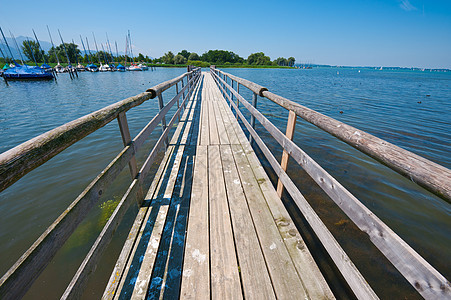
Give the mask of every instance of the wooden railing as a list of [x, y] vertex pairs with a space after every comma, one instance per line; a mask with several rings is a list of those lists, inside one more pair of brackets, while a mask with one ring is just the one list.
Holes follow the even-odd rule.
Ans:
[[[41, 165], [68, 147], [117, 118], [122, 137], [124, 148], [109, 164], [85, 189], [3, 276], [0, 280], [0, 299], [16, 299], [22, 297], [71, 235], [97, 201], [127, 164], [133, 180], [73, 278], [62, 298], [75, 298], [80, 297], [87, 279], [101, 256], [102, 252], [110, 242], [113, 234], [125, 213], [135, 198], [139, 202], [143, 201], [144, 196], [141, 188], [143, 181], [160, 151], [164, 150], [167, 143], [169, 133], [172, 126], [181, 113], [196, 83], [200, 78], [200, 68], [193, 69], [189, 67], [189, 71], [178, 77], [157, 85], [138, 95], [123, 100], [54, 129], [28, 141], [10, 150], [0, 154], [0, 191], [5, 189], [29, 172]], [[126, 113], [129, 109], [141, 105], [144, 101], [158, 97], [160, 111], [141, 131], [135, 138], [131, 139], [126, 118]], [[161, 123], [163, 132], [139, 170], [134, 156], [153, 131]], [[176, 94], [165, 106], [163, 102], [163, 92], [176, 85]], [[176, 102], [178, 108], [167, 125], [166, 115]]]
[[[451, 200], [451, 170], [430, 161], [369, 134], [312, 110], [268, 91], [268, 89], [249, 81], [211, 67], [211, 73], [222, 93], [250, 133], [250, 141], [254, 140], [279, 178], [277, 190], [280, 197], [284, 187], [297, 205], [354, 293], [360, 299], [373, 299], [377, 296], [296, 186], [286, 172], [289, 155], [301, 166], [320, 187], [345, 213], [356, 224], [359, 229], [367, 234], [372, 242], [418, 292], [426, 299], [437, 299], [451, 296], [451, 287], [449, 281], [435, 269], [334, 178], [292, 141], [297, 115], [379, 161], [439, 196], [449, 201]], [[256, 109], [258, 96], [266, 98], [288, 110], [288, 121], [285, 135], [261, 113]], [[255, 130], [256, 119], [283, 148], [283, 153], [280, 165]], [[241, 84], [253, 92], [252, 104], [243, 98], [238, 91]], [[239, 109], [240, 104], [250, 112], [251, 118], [249, 123]]]

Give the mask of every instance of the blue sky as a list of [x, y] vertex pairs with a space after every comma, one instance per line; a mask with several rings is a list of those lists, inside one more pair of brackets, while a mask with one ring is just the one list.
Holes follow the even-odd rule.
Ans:
[[209, 49], [219, 49], [230, 50], [246, 58], [250, 53], [262, 51], [272, 58], [294, 56], [298, 62], [307, 62], [319, 64], [363, 66], [389, 66], [437, 68], [451, 68], [451, 1], [383, 0], [379, 1], [367, 0], [343, 1], [334, 0], [320, 1], [271, 1], [267, 0], [251, 1], [228, 0], [224, 1], [157, 1], [151, 0], [139, 1], [32, 1], [28, 0], [16, 1], [0, 0], [0, 25], [4, 31], [11, 30], [15, 36], [26, 35], [31, 36], [33, 27], [41, 40], [49, 40], [45, 25], [50, 27], [55, 41], [59, 28], [66, 42], [72, 39], [78, 44], [80, 33], [92, 40], [92, 30], [96, 35], [98, 43], [105, 42], [105, 31], [109, 34], [110, 41], [117, 41], [120, 51], [124, 51], [126, 30], [131, 31], [135, 54], [141, 52], [153, 57], [159, 57], [169, 50], [177, 52], [183, 49], [200, 54]]

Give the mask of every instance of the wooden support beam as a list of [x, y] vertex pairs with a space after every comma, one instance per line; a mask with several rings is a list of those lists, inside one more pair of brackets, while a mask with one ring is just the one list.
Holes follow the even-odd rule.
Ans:
[[[129, 130], [128, 124], [125, 112], [121, 112], [118, 116], [117, 118], [122, 138], [124, 146], [127, 146], [132, 140], [131, 141], [131, 136]], [[130, 161], [129, 163], [129, 167], [132, 179], [134, 179], [138, 173], [138, 169], [135, 156], [133, 156]]]
[[[296, 117], [297, 119], [296, 113], [290, 110], [289, 112], [286, 131], [286, 137], [291, 140], [293, 139], [293, 136], [295, 128], [296, 122]], [[289, 154], [284, 148], [281, 161], [281, 168], [282, 168], [284, 172], [286, 172], [289, 158]], [[281, 198], [283, 191], [283, 184], [279, 178], [277, 188], [277, 193], [279, 197], [280, 198]]]

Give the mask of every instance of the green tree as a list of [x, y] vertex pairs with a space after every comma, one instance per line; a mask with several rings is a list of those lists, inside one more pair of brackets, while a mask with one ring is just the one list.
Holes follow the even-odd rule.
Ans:
[[199, 55], [198, 54], [193, 52], [192, 54], [191, 52], [188, 58], [188, 60], [193, 61], [199, 61], [200, 59]]
[[137, 59], [139, 61], [144, 61], [145, 59], [144, 55], [141, 53], [139, 53]]
[[288, 66], [288, 60], [282, 57], [280, 57], [276, 59], [275, 62], [278, 66]]
[[174, 64], [174, 54], [170, 51], [166, 52], [162, 58], [163, 62], [166, 64]]
[[177, 64], [185, 64], [187, 60], [186, 59], [185, 57], [180, 54], [177, 54], [174, 58], [174, 63]]
[[208, 50], [210, 51], [204, 53], [201, 57], [201, 61], [208, 62], [212, 64], [219, 65], [224, 64], [227, 62], [234, 64], [235, 63], [241, 63], [245, 60], [238, 55], [230, 51], [222, 50]]
[[178, 53], [178, 55], [182, 55], [186, 60], [188, 60], [191, 53], [186, 50], [182, 50], [182, 51]]
[[248, 64], [253, 65], [271, 65], [271, 61], [269, 57], [267, 56], [262, 52], [257, 52], [259, 53], [252, 53], [248, 58]]
[[28, 41], [24, 40], [22, 44], [21, 49], [22, 51], [29, 61], [33, 61], [35, 58], [37, 62], [43, 62], [43, 53], [41, 53], [38, 43], [33, 41]]
[[[56, 62], [56, 56], [58, 56], [60, 62], [64, 62], [67, 60], [63, 44], [60, 44], [60, 45], [54, 48], [52, 47], [49, 51], [50, 62]], [[78, 49], [78, 45], [77, 45], [73, 43], [64, 43], [65, 46], [67, 51], [67, 54], [71, 63], [77, 62], [76, 61], [76, 54], [78, 57], [81, 53], [82, 52]]]
[[288, 60], [288, 66], [293, 67], [295, 63], [295, 58], [293, 57], [289, 57]]

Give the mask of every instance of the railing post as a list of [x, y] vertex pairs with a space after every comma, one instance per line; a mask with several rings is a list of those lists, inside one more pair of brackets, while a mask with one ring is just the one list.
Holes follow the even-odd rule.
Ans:
[[[253, 96], [253, 102], [252, 104], [254, 108], [257, 108], [257, 98], [258, 96], [254, 91]], [[253, 114], [251, 114], [251, 117], [250, 124], [253, 129], [255, 129], [255, 118]], [[252, 142], [252, 136], [249, 132], [249, 140], [251, 144]]]
[[[125, 112], [121, 112], [118, 116], [117, 118], [124, 146], [126, 146], [132, 141], [131, 138]], [[132, 179], [134, 179], [138, 173], [138, 169], [135, 156], [134, 156], [130, 159], [129, 163], [129, 167]]]
[[[181, 81], [182, 85], [182, 90], [184, 87], [184, 83], [183, 79], [184, 81], [183, 77]], [[183, 100], [185, 100], [185, 92], [183, 92]], [[184, 110], [186, 108], [186, 104], [184, 104]]]
[[[164, 106], [163, 101], [162, 92], [158, 93], [158, 98], [160, 112], [162, 110]], [[165, 117], [163, 117], [161, 122], [162, 126], [162, 131], [163, 133], [167, 126], [166, 125]], [[167, 136], [165, 140], [165, 144], [166, 150], [169, 144]]]
[[[292, 140], [295, 128], [296, 123], [296, 119], [297, 117], [295, 112], [291, 110], [289, 112], [286, 131], [286, 135], [288, 139]], [[283, 152], [281, 160], [281, 167], [286, 173], [289, 157], [289, 153], [285, 150], [283, 150]], [[277, 193], [280, 199], [282, 196], [284, 186], [279, 178], [277, 188]]]
[[[231, 108], [232, 105], [233, 104], [231, 104], [233, 100], [233, 94], [231, 90], [230, 93], [230, 103], [229, 103]], [[232, 78], [231, 82], [231, 86], [232, 90], [234, 88], [234, 84], [233, 84], [234, 82]]]
[[[177, 81], [176, 86], [176, 95], [177, 95], [179, 94], [178, 83]], [[179, 102], [179, 97], [177, 100], [177, 108], [178, 108], [180, 107]], [[180, 123], [180, 113], [178, 116], [178, 120]]]
[[[239, 100], [237, 96], [236, 101], [236, 107], [238, 111], [239, 108]], [[240, 86], [239, 82], [237, 82], [237, 92], [239, 95], [239, 90]], [[236, 110], [235, 114], [237, 121], [238, 119], [238, 113]]]

